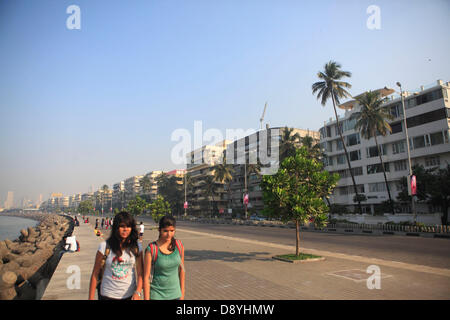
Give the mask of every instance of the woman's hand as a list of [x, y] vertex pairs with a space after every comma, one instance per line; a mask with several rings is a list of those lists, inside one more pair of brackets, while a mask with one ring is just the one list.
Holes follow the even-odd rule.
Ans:
[[135, 292], [132, 297], [132, 300], [142, 300], [142, 299], [139, 293], [137, 292]]

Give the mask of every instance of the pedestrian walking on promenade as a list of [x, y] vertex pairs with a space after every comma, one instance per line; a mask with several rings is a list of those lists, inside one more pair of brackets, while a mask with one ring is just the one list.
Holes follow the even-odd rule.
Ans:
[[104, 227], [104, 225], [105, 221], [103, 217], [101, 223], [102, 230]]
[[139, 229], [139, 239], [142, 243], [144, 233], [144, 229], [145, 229], [143, 222], [140, 222]]
[[[127, 212], [123, 211], [116, 215], [109, 238], [100, 244], [96, 255], [94, 267], [91, 276], [89, 291], [89, 300], [93, 300], [95, 296], [95, 292], [97, 287], [99, 300], [140, 300], [142, 297], [143, 253], [142, 246], [138, 241], [138, 232], [134, 218]], [[102, 281], [98, 287], [98, 280]], [[104, 262], [104, 267], [101, 266]]]
[[95, 230], [99, 229], [98, 228], [98, 219], [96, 219], [95, 226]]
[[[184, 248], [180, 240], [175, 239], [176, 220], [172, 217], [166, 216], [159, 221], [159, 236], [158, 240], [153, 242], [148, 245], [145, 252], [144, 273], [144, 299], [159, 300], [184, 300], [185, 290]], [[152, 275], [151, 283], [150, 285], [150, 276]]]

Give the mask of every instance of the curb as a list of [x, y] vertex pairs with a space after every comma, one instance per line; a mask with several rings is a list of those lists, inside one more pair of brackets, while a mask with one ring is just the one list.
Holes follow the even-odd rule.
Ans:
[[303, 263], [312, 262], [323, 261], [327, 259], [325, 257], [309, 259], [301, 260], [291, 260], [283, 258], [277, 256], [273, 256], [272, 259], [273, 259], [285, 262], [297, 264], [295, 263]]

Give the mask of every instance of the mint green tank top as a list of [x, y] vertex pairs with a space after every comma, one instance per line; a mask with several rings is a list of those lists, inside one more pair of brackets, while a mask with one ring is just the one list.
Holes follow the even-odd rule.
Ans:
[[182, 294], [181, 292], [179, 276], [179, 267], [181, 263], [181, 256], [176, 246], [175, 249], [171, 254], [164, 254], [158, 249], [157, 259], [154, 266], [153, 280], [151, 284], [150, 297], [151, 300], [174, 300], [180, 298]]

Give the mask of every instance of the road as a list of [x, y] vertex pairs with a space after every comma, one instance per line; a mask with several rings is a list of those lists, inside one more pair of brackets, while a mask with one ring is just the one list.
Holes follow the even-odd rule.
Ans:
[[[323, 250], [332, 252], [407, 263], [450, 269], [450, 240], [446, 239], [383, 235], [384, 236], [368, 235], [355, 235], [324, 233], [308, 231], [302, 231], [300, 237], [300, 247], [310, 249]], [[290, 245], [295, 246], [295, 229], [234, 225], [203, 224], [184, 221], [177, 221], [177, 228], [234, 237], [286, 245]]]

